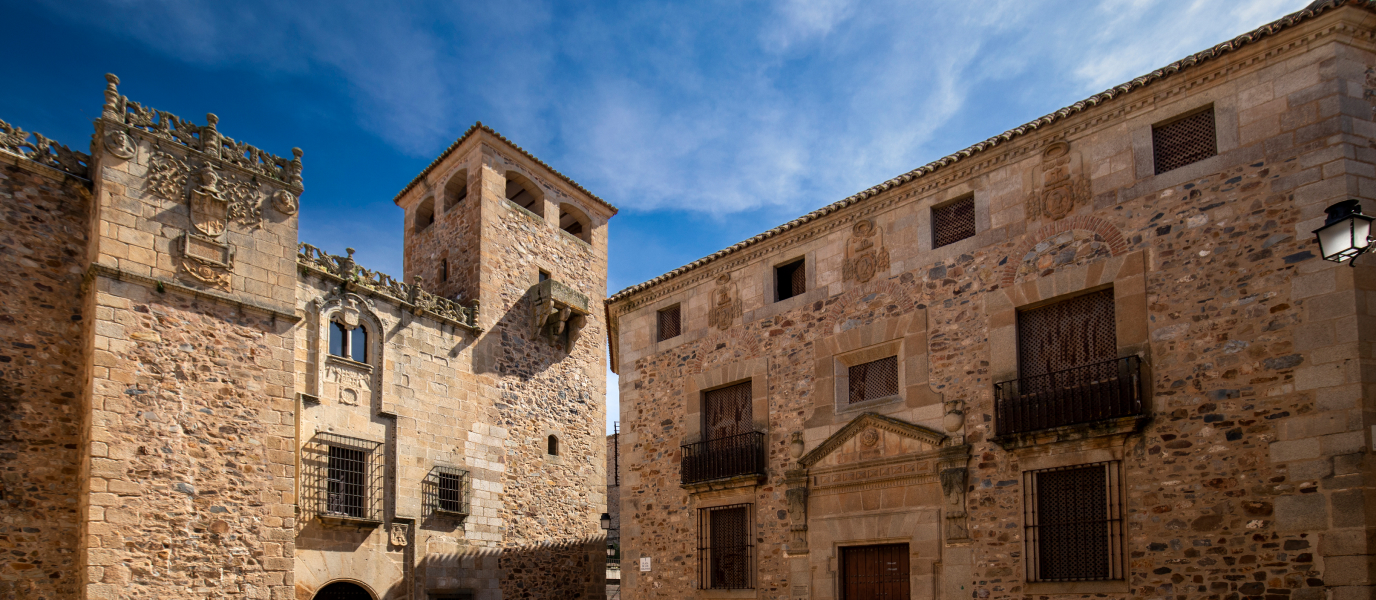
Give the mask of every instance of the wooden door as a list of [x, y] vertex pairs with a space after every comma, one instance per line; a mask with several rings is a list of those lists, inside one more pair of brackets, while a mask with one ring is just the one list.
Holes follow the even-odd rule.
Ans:
[[910, 571], [908, 551], [908, 544], [888, 544], [884, 545], [841, 547], [841, 600], [908, 600], [910, 596]]

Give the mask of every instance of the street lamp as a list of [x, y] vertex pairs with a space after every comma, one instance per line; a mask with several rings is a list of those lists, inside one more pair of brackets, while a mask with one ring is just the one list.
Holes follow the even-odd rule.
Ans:
[[1314, 231], [1324, 260], [1341, 263], [1353, 259], [1372, 249], [1371, 224], [1376, 218], [1362, 214], [1359, 200], [1349, 199], [1332, 205], [1325, 209], [1327, 216], [1324, 226]]
[[611, 526], [611, 516], [607, 513], [602, 513], [600, 519], [600, 526], [602, 530], [610, 530]]

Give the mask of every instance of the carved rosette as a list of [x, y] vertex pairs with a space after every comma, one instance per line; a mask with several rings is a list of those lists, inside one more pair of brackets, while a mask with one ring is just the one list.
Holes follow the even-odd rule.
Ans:
[[1090, 181], [1082, 166], [1082, 160], [1079, 152], [1071, 152], [1069, 144], [1063, 141], [1053, 143], [1042, 152], [1042, 163], [1029, 174], [1032, 179], [1032, 191], [1027, 200], [1027, 214], [1029, 218], [1044, 217], [1053, 220], [1059, 220], [1067, 216], [1079, 206], [1089, 203], [1091, 195]]
[[730, 328], [734, 319], [741, 315], [741, 304], [737, 292], [735, 283], [732, 282], [730, 273], [722, 273], [716, 280], [717, 286], [712, 293], [712, 305], [709, 309], [708, 316], [709, 326], [724, 331]]
[[846, 255], [843, 267], [843, 280], [865, 283], [874, 278], [877, 274], [887, 271], [890, 265], [889, 253], [883, 242], [883, 230], [870, 219], [863, 219], [852, 225], [852, 234], [846, 244]]

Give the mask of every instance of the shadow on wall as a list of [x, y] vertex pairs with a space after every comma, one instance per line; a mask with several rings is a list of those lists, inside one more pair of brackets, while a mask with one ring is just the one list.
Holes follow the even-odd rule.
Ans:
[[568, 354], [568, 335], [550, 337], [536, 334], [534, 323], [533, 307], [535, 302], [535, 286], [524, 291], [520, 299], [488, 330], [484, 331], [476, 342], [475, 356], [487, 357], [486, 361], [474, 360], [474, 373], [492, 373], [502, 376], [516, 377], [524, 381], [529, 381], [566, 358]]
[[605, 598], [606, 536], [601, 535], [574, 541], [544, 543], [511, 548], [495, 548], [447, 553], [441, 552], [429, 554], [420, 561], [416, 575], [419, 590], [433, 595], [472, 592], [475, 598], [482, 598], [480, 591], [499, 587], [503, 599], [588, 599]]

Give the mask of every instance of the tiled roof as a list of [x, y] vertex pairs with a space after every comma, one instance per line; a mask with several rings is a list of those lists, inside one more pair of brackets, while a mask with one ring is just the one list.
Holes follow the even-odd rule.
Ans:
[[521, 147], [494, 130], [478, 121], [468, 129], [423, 170], [394, 197], [394, 203], [416, 186], [419, 182], [475, 132], [481, 130], [493, 136], [555, 175], [582, 193], [610, 209], [614, 215], [619, 211], [616, 207], [592, 193], [573, 180], [550, 166]]
[[1165, 67], [1112, 88], [1052, 113], [891, 179], [702, 258], [647, 281], [624, 289], [610, 296], [606, 302], [612, 303], [684, 273], [754, 245], [896, 187], [1055, 123], [1127, 93], [1167, 78], [1175, 74], [1200, 65], [1266, 37], [1271, 36], [1333, 8], [1348, 4], [1376, 11], [1376, 0], [1317, 0], [1302, 10], [1175, 62]]

